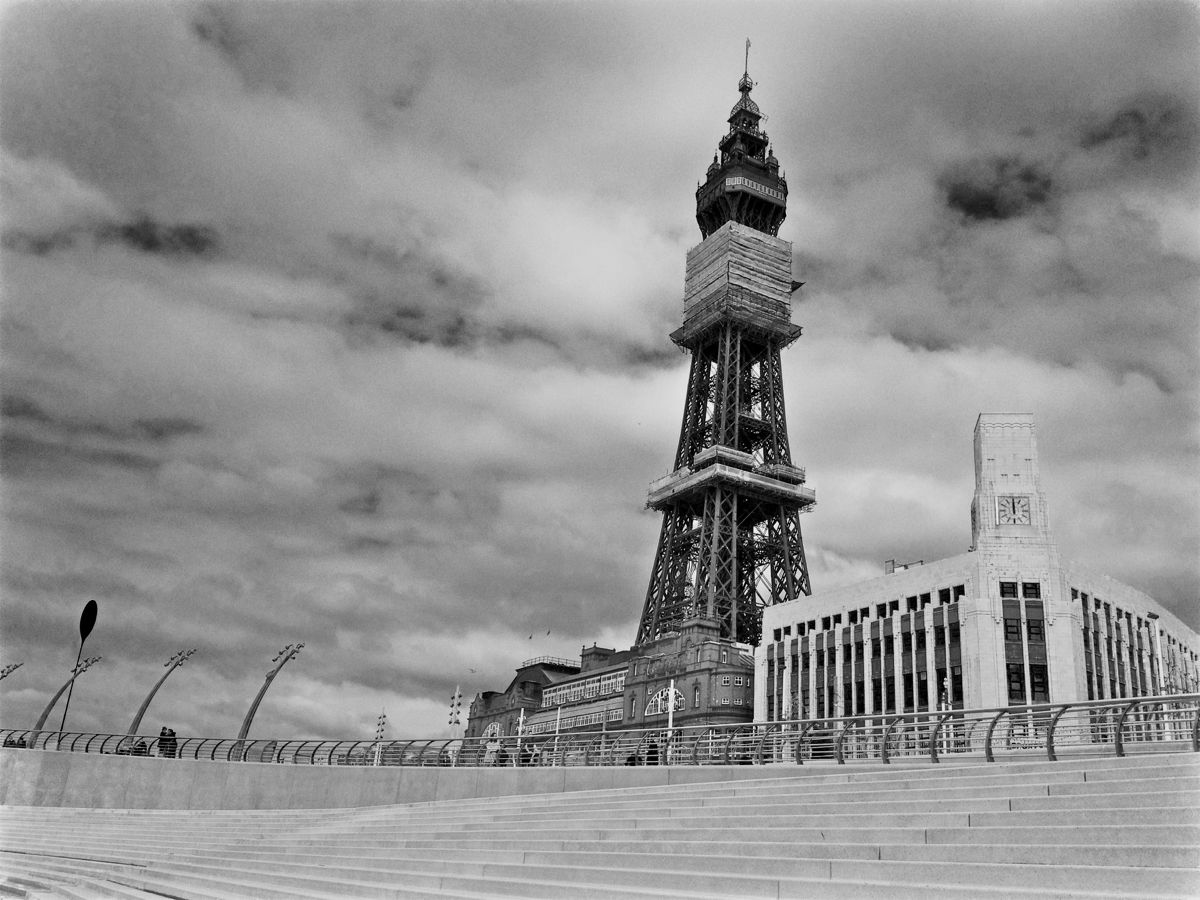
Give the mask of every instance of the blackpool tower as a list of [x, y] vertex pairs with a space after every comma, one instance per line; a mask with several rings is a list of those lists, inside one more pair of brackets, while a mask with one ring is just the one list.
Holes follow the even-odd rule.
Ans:
[[637, 635], [638, 646], [679, 630], [684, 620], [705, 619], [719, 624], [721, 638], [751, 645], [759, 644], [763, 608], [811, 593], [799, 517], [815, 503], [815, 492], [805, 485], [805, 471], [792, 463], [786, 424], [780, 351], [799, 337], [802, 329], [791, 322], [791, 293], [800, 286], [791, 279], [791, 244], [776, 236], [786, 214], [787, 185], [761, 125], [763, 115], [750, 95], [754, 85], [746, 71], [738, 85], [741, 94], [728, 119], [729, 127], [697, 193], [697, 221], [704, 241], [687, 253], [683, 324], [670, 339], [692, 356], [674, 471], [652, 484], [646, 506], [663, 514], [660, 537]]

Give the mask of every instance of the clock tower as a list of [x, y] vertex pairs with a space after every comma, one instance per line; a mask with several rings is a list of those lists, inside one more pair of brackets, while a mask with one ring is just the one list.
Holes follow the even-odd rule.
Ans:
[[977, 550], [1003, 546], [1046, 546], [1054, 544], [1049, 526], [1046, 500], [1041, 488], [1033, 415], [1025, 413], [984, 413], [979, 416], [974, 434], [975, 491], [971, 506], [972, 549]]

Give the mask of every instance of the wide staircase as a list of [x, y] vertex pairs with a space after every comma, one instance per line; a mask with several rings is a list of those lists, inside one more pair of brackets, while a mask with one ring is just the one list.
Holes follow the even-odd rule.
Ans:
[[1200, 758], [1193, 753], [1141, 757], [983, 765], [833, 766], [765, 770], [763, 779], [335, 810], [271, 811], [177, 811], [6, 807], [0, 810], [0, 897], [225, 900], [232, 898], [506, 898], [551, 898], [557, 900], [672, 898], [873, 898], [925, 900], [979, 898], [1200, 898]]

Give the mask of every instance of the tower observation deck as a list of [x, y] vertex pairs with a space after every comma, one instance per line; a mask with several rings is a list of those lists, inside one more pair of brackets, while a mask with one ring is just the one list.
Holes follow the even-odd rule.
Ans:
[[646, 504], [664, 517], [637, 638], [639, 646], [677, 630], [685, 620], [700, 618], [718, 622], [721, 638], [754, 645], [759, 643], [763, 608], [811, 593], [798, 514], [815, 505], [815, 492], [805, 485], [805, 471], [792, 463], [786, 425], [780, 351], [801, 335], [801, 328], [791, 323], [791, 244], [776, 237], [786, 213], [787, 185], [760, 124], [763, 117], [750, 95], [754, 85], [746, 71], [738, 85], [741, 96], [728, 117], [729, 128], [697, 194], [697, 221], [704, 240], [687, 254], [683, 324], [670, 338], [692, 356], [679, 442], [673, 472], [652, 484]]

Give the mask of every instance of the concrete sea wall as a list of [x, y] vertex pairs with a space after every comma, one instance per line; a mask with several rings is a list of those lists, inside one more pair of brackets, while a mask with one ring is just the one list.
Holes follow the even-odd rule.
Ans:
[[0, 805], [91, 808], [170, 809], [303, 809], [364, 807], [394, 804], [661, 785], [794, 776], [831, 770], [821, 767], [774, 766], [489, 768], [352, 767], [220, 762], [0, 748]]

